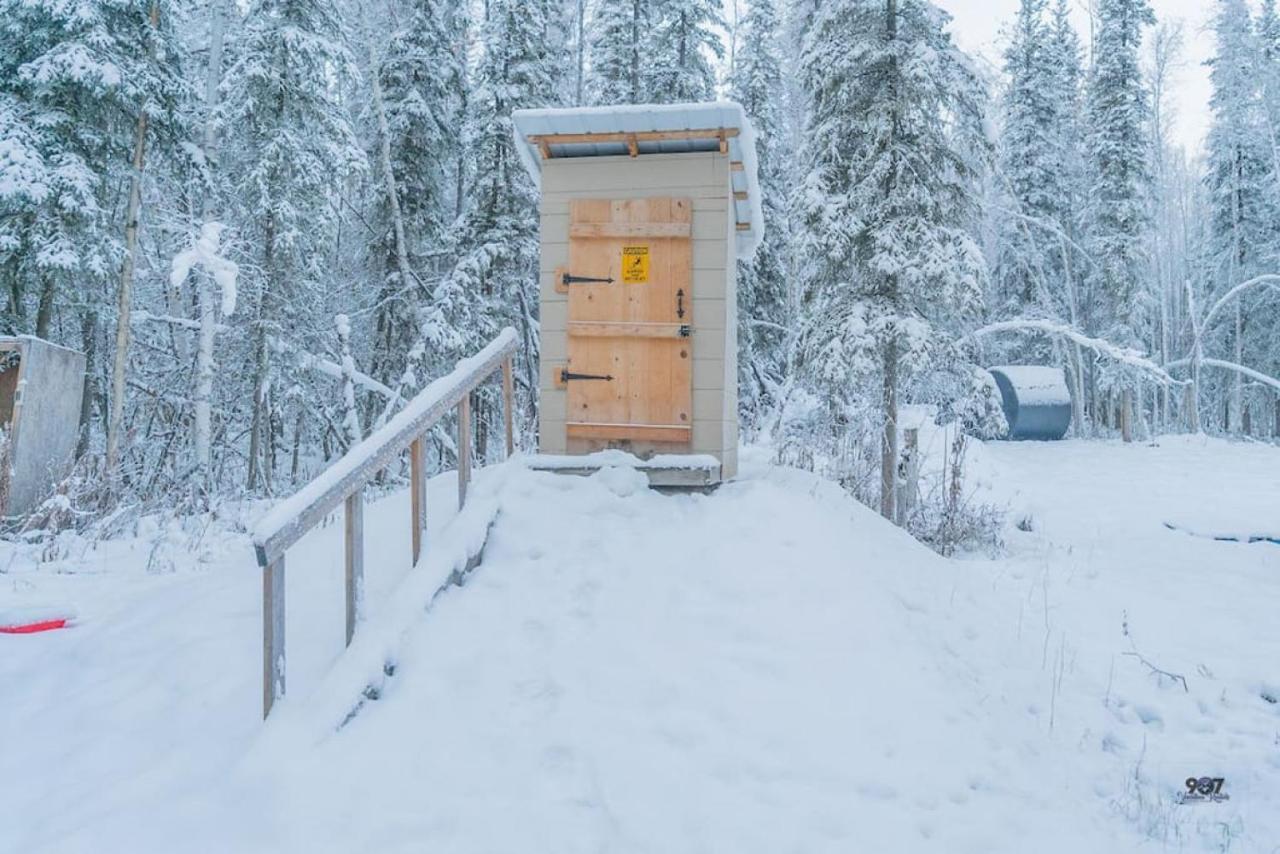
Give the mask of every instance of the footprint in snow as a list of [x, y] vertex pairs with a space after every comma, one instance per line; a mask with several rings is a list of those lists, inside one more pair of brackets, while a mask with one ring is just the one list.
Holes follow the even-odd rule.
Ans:
[[1159, 711], [1153, 707], [1144, 705], [1136, 705], [1132, 708], [1139, 720], [1145, 725], [1159, 729], [1163, 729], [1163, 718]]

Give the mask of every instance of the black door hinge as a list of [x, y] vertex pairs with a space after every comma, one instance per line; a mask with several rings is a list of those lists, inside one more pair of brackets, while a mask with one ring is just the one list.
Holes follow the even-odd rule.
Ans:
[[598, 380], [611, 381], [614, 379], [612, 375], [601, 375], [577, 373], [571, 372], [566, 369], [561, 369], [560, 377], [562, 382], [566, 383], [571, 380]]
[[605, 278], [599, 278], [573, 275], [565, 272], [562, 276], [562, 284], [566, 285], [578, 283], [614, 283], [613, 277]]

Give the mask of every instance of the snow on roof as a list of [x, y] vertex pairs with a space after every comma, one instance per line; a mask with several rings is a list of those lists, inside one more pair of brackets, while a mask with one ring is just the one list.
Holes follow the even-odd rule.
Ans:
[[1020, 406], [1031, 405], [1069, 404], [1070, 397], [1063, 370], [1056, 367], [1021, 365], [994, 366], [987, 369], [993, 373], [1001, 373], [1009, 382], [1013, 388]]
[[543, 159], [726, 151], [734, 167], [729, 173], [735, 197], [732, 202], [738, 227], [736, 249], [739, 258], [751, 258], [762, 237], [762, 208], [757, 176], [754, 130], [741, 105], [728, 101], [653, 105], [653, 104], [518, 110], [513, 113], [514, 136], [521, 159], [536, 183], [540, 182], [541, 164]]

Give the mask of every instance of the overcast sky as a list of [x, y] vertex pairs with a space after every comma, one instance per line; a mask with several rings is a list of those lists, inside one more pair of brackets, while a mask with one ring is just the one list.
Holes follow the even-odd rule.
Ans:
[[[1208, 68], [1203, 64], [1213, 51], [1213, 36], [1206, 26], [1213, 9], [1213, 0], [1152, 0], [1152, 5], [1159, 20], [1182, 19], [1184, 27], [1183, 63], [1171, 88], [1177, 113], [1174, 126], [1175, 138], [1181, 141], [1193, 155], [1200, 147], [1209, 125], [1208, 105], [1210, 94]], [[953, 16], [952, 31], [958, 44], [971, 53], [984, 57], [998, 67], [1006, 40], [1003, 35], [1017, 10], [1019, 0], [934, 0]], [[1089, 38], [1089, 19], [1086, 10], [1087, 0], [1072, 0], [1075, 22], [1086, 50]]]

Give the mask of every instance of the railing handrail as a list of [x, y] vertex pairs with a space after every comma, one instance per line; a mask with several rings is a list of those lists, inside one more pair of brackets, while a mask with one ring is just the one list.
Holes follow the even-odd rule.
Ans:
[[503, 360], [514, 354], [519, 340], [514, 329], [506, 327], [492, 342], [474, 356], [462, 360], [452, 372], [432, 382], [397, 414], [297, 492], [277, 504], [255, 524], [252, 537], [260, 567], [266, 567], [333, 511], [350, 495], [367, 484], [467, 395], [501, 367]]
[[432, 382], [406, 405], [404, 409], [289, 498], [284, 499], [264, 515], [254, 527], [252, 537], [259, 565], [263, 571], [263, 713], [265, 718], [285, 689], [285, 595], [284, 572], [286, 550], [345, 502], [345, 555], [346, 643], [350, 645], [360, 613], [363, 596], [363, 488], [407, 449], [410, 457], [411, 526], [412, 560], [415, 566], [421, 554], [426, 518], [425, 434], [456, 405], [458, 414], [458, 504], [461, 511], [471, 473], [471, 392], [501, 369], [506, 452], [513, 452], [513, 357], [519, 341], [514, 330], [508, 326], [478, 354], [460, 361], [451, 373]]

